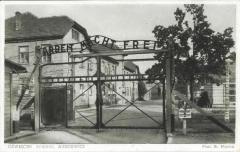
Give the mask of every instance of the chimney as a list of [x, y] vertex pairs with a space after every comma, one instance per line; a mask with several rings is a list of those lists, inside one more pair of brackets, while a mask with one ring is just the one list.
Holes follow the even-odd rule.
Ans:
[[17, 11], [15, 14], [15, 29], [16, 31], [20, 30], [22, 26], [21, 17], [21, 13]]

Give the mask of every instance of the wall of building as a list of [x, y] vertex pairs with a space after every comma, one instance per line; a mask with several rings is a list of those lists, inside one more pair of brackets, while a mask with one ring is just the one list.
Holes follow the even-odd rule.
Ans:
[[[97, 62], [95, 58], [92, 58], [87, 61], [80, 63], [74, 65], [74, 76], [92, 76], [96, 74], [97, 70]], [[76, 102], [75, 106], [80, 106], [84, 107], [95, 106], [96, 96], [96, 89], [95, 85], [80, 97], [76, 99], [75, 104]], [[115, 68], [117, 73], [118, 64], [115, 64], [107, 60], [102, 59], [101, 62], [101, 72], [106, 75], [115, 75]], [[88, 88], [93, 84], [91, 83], [75, 83], [74, 86], [74, 98], [78, 97], [81, 94]], [[111, 96], [115, 93], [106, 87], [104, 86], [102, 86], [103, 102], [107, 104], [108, 104], [110, 96]], [[117, 82], [105, 82], [105, 85], [107, 85], [111, 87], [112, 89], [113, 87], [116, 88], [117, 86]], [[83, 59], [77, 58], [73, 61], [80, 61]]]
[[[21, 86], [24, 82], [23, 81], [27, 82], [26, 81], [27, 79], [25, 78], [29, 78], [30, 74], [34, 67], [35, 57], [35, 47], [38, 46], [49, 44], [55, 45], [56, 44], [62, 43], [62, 40], [60, 39], [56, 40], [49, 40], [30, 42], [26, 42], [6, 43], [5, 46], [5, 58], [13, 61], [20, 64], [26, 68], [28, 72], [29, 73], [13, 74], [12, 79], [12, 84], [13, 88], [12, 92], [13, 98], [12, 96], [13, 101], [13, 105], [16, 105], [21, 93]], [[29, 48], [29, 63], [27, 64], [23, 64], [19, 63], [19, 47], [21, 47], [22, 46], [28, 46]], [[32, 79], [31, 82], [29, 86], [29, 90], [27, 90], [21, 103], [20, 107], [23, 107], [34, 95], [34, 83]], [[57, 71], [56, 73], [56, 68], [52, 67], [45, 67], [47, 68], [43, 70], [43, 77], [46, 73], [46, 75], [50, 75], [58, 73]], [[59, 55], [53, 55], [53, 61], [57, 61], [61, 60], [61, 56]], [[30, 109], [33, 110], [33, 107]]]
[[5, 92], [4, 96], [5, 94], [4, 110], [4, 138], [11, 136], [12, 132], [12, 127], [11, 110], [11, 72], [10, 74], [11, 70], [9, 68], [5, 67]]
[[[5, 58], [7, 58], [18, 63], [19, 63], [19, 46], [29, 46], [29, 64], [24, 64], [28, 71], [28, 73], [24, 74], [15, 74], [13, 77], [13, 88], [12, 92], [13, 96], [13, 104], [16, 105], [18, 99], [21, 93], [20, 87], [22, 83], [21, 79], [28, 77], [34, 66], [35, 58], [35, 48], [36, 46], [52, 44], [53, 45], [71, 43], [76, 43], [84, 40], [84, 36], [79, 32], [79, 40], [74, 40], [72, 37], [72, 29], [70, 29], [63, 39], [39, 41], [29, 42], [7, 43], [5, 46]], [[64, 65], [44, 66], [41, 72], [41, 76], [45, 77], [78, 76], [91, 76], [95, 74], [97, 65], [96, 61], [94, 58], [87, 61], [82, 64], [81, 63], [73, 65]], [[116, 90], [120, 94], [126, 97], [129, 101], [136, 99], [138, 96], [137, 81], [135, 82], [106, 82], [105, 84]], [[73, 108], [80, 106], [95, 106], [96, 96], [96, 87], [94, 86], [80, 97], [73, 102]], [[106, 75], [124, 74], [124, 62], [119, 62], [118, 64], [102, 59], [101, 71]], [[125, 103], [126, 101], [117, 95], [106, 87], [103, 87], [103, 100], [104, 104]], [[92, 85], [92, 83], [68, 83], [68, 85], [73, 87], [73, 100], [77, 97], [84, 91]], [[56, 54], [51, 54], [51, 63], [66, 62], [71, 62], [73, 58], [69, 58], [70, 53], [60, 53]], [[25, 101], [23, 101], [20, 107], [23, 107], [30, 98], [34, 96], [34, 85], [32, 80], [29, 90], [27, 90], [24, 97]], [[46, 84], [46, 86], [66, 85], [64, 84]], [[115, 56], [112, 58], [119, 59], [123, 59], [123, 56]], [[74, 49], [81, 47], [77, 45], [74, 45]], [[128, 70], [128, 74], [132, 74], [137, 72], [129, 72]], [[82, 59], [75, 59], [74, 61], [80, 61]], [[89, 50], [84, 50], [85, 53], [89, 52]], [[75, 54], [79, 52], [75, 52]]]
[[213, 84], [212, 89], [213, 89], [212, 93], [214, 94], [212, 94], [213, 98], [213, 104], [223, 104], [224, 102], [224, 85], [222, 84], [223, 85], [219, 85]]
[[[96, 97], [95, 96], [96, 90], [95, 86], [94, 86], [81, 96], [79, 98], [78, 96], [81, 94], [88, 88], [93, 84], [91, 83], [74, 83], [73, 86], [73, 99], [77, 98], [74, 102], [74, 106], [79, 107], [85, 106], [88, 107], [95, 104]], [[94, 59], [89, 59], [89, 60], [82, 63], [78, 63], [73, 65], [74, 76], [91, 76], [95, 74], [96, 72], [96, 60]], [[74, 61], [76, 62], [84, 60], [84, 59], [79, 58], [75, 58]], [[89, 66], [90, 62], [92, 64], [92, 68], [89, 67], [90, 65]], [[90, 69], [92, 70], [89, 70]]]
[[[64, 35], [63, 42], [64, 44], [69, 43], [75, 43], [80, 42], [84, 40], [85, 40], [83, 34], [75, 29], [73, 28], [69, 30], [65, 36]], [[78, 32], [79, 36], [79, 40], [76, 40], [72, 38], [72, 30], [76, 30]], [[75, 47], [80, 47], [76, 45], [75, 45]]]
[[[224, 104], [226, 87], [226, 77], [224, 77], [222, 81], [223, 81], [223, 83], [219, 85], [215, 84], [209, 84], [202, 86], [203, 92], [203, 90], [208, 92], [209, 97], [210, 101], [213, 105], [214, 106], [218, 106]], [[235, 105], [236, 100], [235, 99], [235, 82], [236, 74], [235, 76], [236, 67], [236, 63], [231, 63], [228, 68], [229, 68], [230, 75], [229, 79], [230, 83], [229, 87], [230, 103], [231, 105]], [[199, 95], [200, 93], [202, 91], [199, 91]]]
[[[138, 98], [138, 81], [125, 81], [123, 82], [122, 93], [123, 91], [122, 95], [127, 99], [130, 101], [132, 101]], [[137, 68], [136, 71], [132, 72], [134, 71], [130, 71], [126, 69], [124, 69], [123, 72], [123, 74], [129, 75], [133, 74], [137, 74]], [[120, 101], [123, 103], [126, 103], [126, 101], [124, 100]]]

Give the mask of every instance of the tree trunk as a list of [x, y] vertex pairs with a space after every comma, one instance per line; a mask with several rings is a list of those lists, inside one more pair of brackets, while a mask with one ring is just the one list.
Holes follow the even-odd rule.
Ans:
[[163, 112], [163, 125], [166, 132], [166, 122], [165, 124], [166, 120], [165, 107], [165, 78], [163, 82], [162, 85], [163, 83], [162, 96], [162, 104], [163, 108], [162, 106], [163, 110], [162, 109]]
[[193, 102], [194, 96], [194, 80], [192, 78], [190, 81], [190, 101]]

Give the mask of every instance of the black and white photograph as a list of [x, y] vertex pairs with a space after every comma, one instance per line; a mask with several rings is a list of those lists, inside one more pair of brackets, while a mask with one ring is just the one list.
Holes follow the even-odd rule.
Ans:
[[[104, 144], [105, 148], [112, 145], [119, 145], [118, 151], [123, 146], [138, 145], [155, 146], [151, 149], [131, 148], [124, 150], [133, 151], [166, 151], [161, 146], [171, 146], [170, 150], [179, 151], [188, 151], [187, 146], [200, 145], [198, 151], [225, 151], [234, 152], [240, 150], [237, 146], [238, 141], [237, 126], [239, 110], [237, 100], [237, 67], [238, 31], [239, 6], [238, 2], [224, 3], [196, 3], [179, 1], [183, 3], [166, 3], [139, 1], [134, 3], [109, 1], [101, 2], [84, 1], [80, 2], [25, 2], [17, 3], [5, 1], [1, 2], [2, 14], [1, 18], [2, 36], [1, 53], [4, 72], [1, 80], [3, 85], [1, 111], [3, 145], [10, 151], [30, 150], [37, 151], [46, 146], [50, 148], [55, 145], [68, 145], [76, 151], [73, 147], [82, 147], [81, 151], [87, 150], [87, 146], [96, 146]], [[91, 151], [105, 150], [98, 148]], [[176, 147], [185, 145], [184, 149]]]

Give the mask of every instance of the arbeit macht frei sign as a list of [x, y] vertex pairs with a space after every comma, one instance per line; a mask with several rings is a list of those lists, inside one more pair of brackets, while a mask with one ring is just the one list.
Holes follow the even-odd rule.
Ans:
[[99, 35], [95, 35], [90, 37], [90, 41], [85, 40], [77, 43], [73, 43], [63, 44], [52, 45], [41, 47], [42, 51], [49, 55], [52, 54], [68, 52], [81, 52], [86, 49], [90, 49], [92, 45], [99, 44], [114, 50], [119, 50], [138, 49], [156, 50], [160, 50], [162, 48], [157, 44], [159, 43], [158, 41], [148, 40], [133, 40], [117, 41], [107, 37]]

